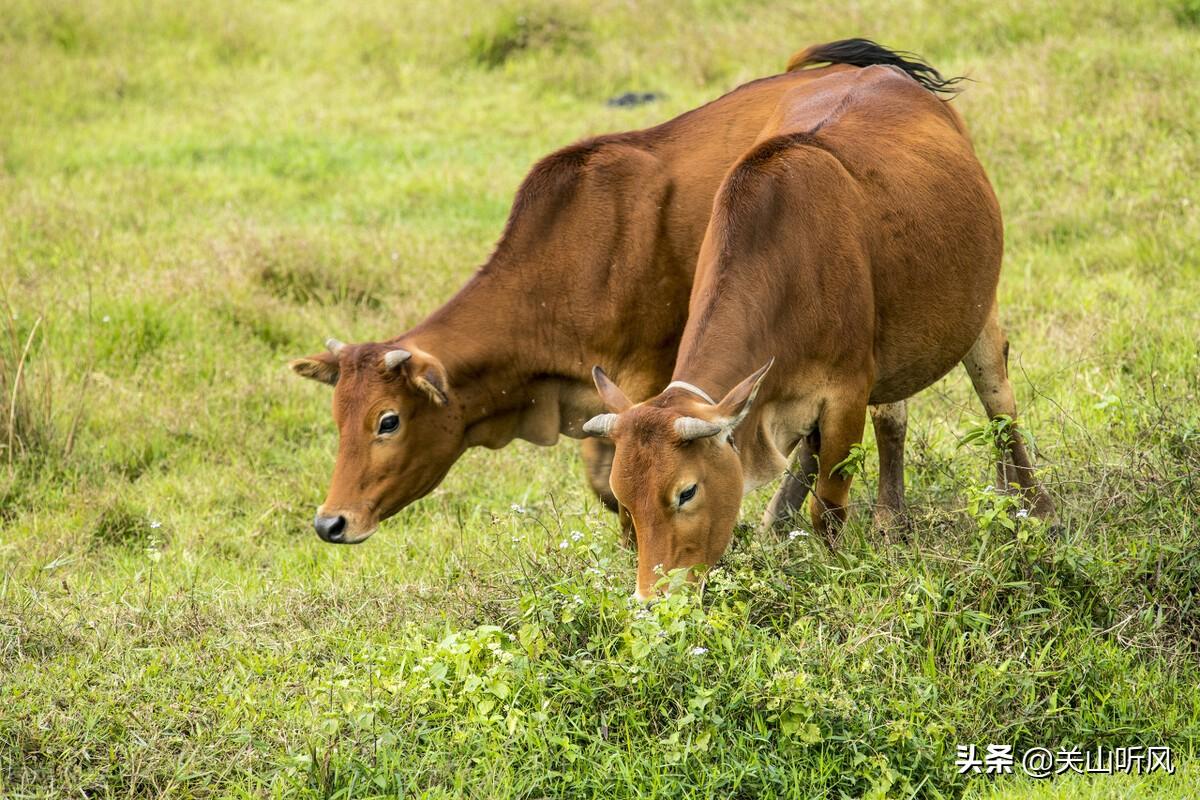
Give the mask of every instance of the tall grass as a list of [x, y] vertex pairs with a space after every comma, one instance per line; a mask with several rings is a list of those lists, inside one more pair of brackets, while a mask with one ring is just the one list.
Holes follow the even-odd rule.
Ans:
[[25, 321], [13, 306], [5, 302], [0, 308], [4, 328], [0, 335], [0, 396], [3, 400], [3, 408], [0, 412], [0, 452], [11, 483], [19, 466], [34, 469], [47, 465], [60, 466], [70, 457], [78, 430], [86, 409], [85, 397], [89, 379], [86, 348], [78, 352], [80, 362], [76, 366], [83, 376], [71, 383], [51, 365], [44, 362], [46, 332], [42, 314]]
[[0, 347], [0, 395], [6, 400], [0, 432], [8, 467], [12, 469], [17, 456], [43, 450], [49, 435], [50, 424], [50, 393], [41, 393], [40, 403], [33, 401], [26, 372], [32, 345], [42, 321], [40, 317], [36, 319], [26, 335], [22, 336], [10, 311], [5, 320], [7, 329], [3, 347]]

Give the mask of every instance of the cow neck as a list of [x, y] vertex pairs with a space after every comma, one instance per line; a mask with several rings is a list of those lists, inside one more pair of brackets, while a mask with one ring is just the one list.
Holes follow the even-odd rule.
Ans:
[[500, 447], [515, 438], [525, 438], [537, 443], [552, 444], [562, 426], [559, 390], [564, 381], [591, 388], [587, 367], [595, 358], [574, 359], [571, 363], [556, 363], [561, 344], [545, 340], [544, 300], [538, 288], [554, 284], [541, 281], [535, 268], [512, 269], [508, 264], [501, 268], [493, 262], [474, 276], [451, 300], [398, 341], [411, 342], [438, 357], [446, 368], [450, 385], [463, 412], [468, 446]]

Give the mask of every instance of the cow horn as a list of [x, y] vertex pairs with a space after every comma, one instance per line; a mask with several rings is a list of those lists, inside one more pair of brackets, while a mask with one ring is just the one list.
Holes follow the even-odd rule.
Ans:
[[386, 367], [390, 370], [394, 370], [412, 357], [412, 353], [404, 349], [397, 349], [387, 352], [384, 356], [384, 362]]
[[618, 418], [618, 415], [614, 413], [602, 413], [585, 422], [582, 427], [583, 431], [594, 436], [605, 437], [609, 437]]
[[724, 428], [721, 424], [693, 417], [680, 417], [675, 420], [674, 427], [676, 433], [684, 442], [713, 436], [720, 433]]
[[342, 342], [334, 338], [328, 338], [325, 343], [326, 346], [329, 352], [334, 355], [339, 355], [342, 350], [347, 346]]

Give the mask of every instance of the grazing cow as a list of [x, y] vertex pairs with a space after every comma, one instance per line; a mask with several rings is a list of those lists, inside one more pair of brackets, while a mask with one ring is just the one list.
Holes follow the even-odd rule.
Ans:
[[[452, 299], [411, 330], [385, 342], [348, 345], [329, 339], [328, 351], [291, 362], [296, 373], [334, 386], [333, 413], [341, 438], [329, 491], [313, 523], [322, 540], [340, 543], [362, 542], [382, 520], [433, 490], [468, 446], [502, 447], [516, 437], [549, 446], [561, 433], [581, 439], [583, 422], [602, 409], [591, 386], [590, 364], [604, 362], [634, 398], [648, 397], [668, 380], [686, 318], [693, 273], [715, 194], [727, 169], [756, 142], [783, 95], [829, 75], [856, 72], [862, 55], [853, 40], [810, 48], [809, 57], [794, 59], [787, 73], [751, 82], [706, 105], [650, 129], [595, 137], [567, 147], [538, 162], [518, 189], [503, 235], [490, 258]], [[606, 441], [583, 441], [589, 484], [610, 508], [617, 508], [608, 481], [613, 448]], [[782, 514], [798, 506], [808, 488], [785, 484], [772, 508]], [[899, 464], [899, 455], [881, 462]], [[800, 69], [821, 62], [827, 67]]]
[[[761, 140], [733, 166], [722, 182], [700, 252], [690, 308], [671, 382], [662, 393], [636, 405], [597, 366], [593, 377], [608, 412], [589, 420], [584, 430], [615, 442], [610, 486], [635, 523], [638, 558], [637, 595], [651, 596], [660, 571], [714, 564], [727, 547], [744, 493], [781, 474], [794, 447], [808, 445], [804, 474], [816, 473], [811, 509], [814, 528], [829, 540], [845, 518], [851, 477], [838, 470], [862, 435], [868, 404], [897, 403], [930, 385], [962, 361], [989, 417], [1017, 414], [1006, 370], [1007, 342], [998, 322], [996, 298], [1003, 243], [1000, 209], [959, 116], [929, 90], [929, 74], [898, 66], [877, 46], [861, 42], [862, 55], [886, 64], [824, 75], [784, 93]], [[1019, 432], [1011, 426], [997, 441], [1003, 450], [1001, 474], [1024, 489], [1039, 515], [1052, 514], [1052, 503], [1039, 487]]]

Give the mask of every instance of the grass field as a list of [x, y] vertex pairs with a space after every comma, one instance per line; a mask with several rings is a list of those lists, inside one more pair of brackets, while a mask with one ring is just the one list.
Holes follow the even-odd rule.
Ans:
[[[1200, 738], [1200, 85], [1200, 7], [1195, 0], [821, 3], [624, 2], [496, 3], [134, 2], [130, 0], [0, 0], [0, 756], [0, 795], [8, 797], [807, 797], [1186, 798], [1200, 796], [1200, 768], [1188, 767]], [[318, 350], [324, 338], [379, 339], [404, 331], [447, 298], [489, 254], [520, 178], [538, 156], [586, 134], [651, 125], [781, 67], [796, 48], [858, 34], [921, 53], [945, 72], [973, 78], [958, 100], [1005, 210], [1008, 248], [1000, 295], [1019, 400], [1062, 520], [1057, 532], [1023, 520], [991, 490], [990, 453], [963, 440], [982, 423], [966, 378], [957, 371], [912, 402], [907, 476], [914, 521], [909, 539], [883, 542], [868, 531], [874, 457], [868, 457], [843, 548], [832, 555], [803, 535], [779, 541], [743, 534], [703, 593], [681, 592], [647, 610], [629, 604], [634, 558], [616, 545], [616, 524], [584, 489], [576, 445], [469, 453], [434, 494], [402, 512], [361, 548], [322, 545], [308, 526], [326, 487], [336, 441], [326, 388], [290, 375], [286, 359]], [[956, 775], [956, 744], [1028, 747], [1173, 746], [1177, 774], [1040, 781]], [[664, 99], [636, 108], [609, 108], [604, 100], [625, 91], [655, 91]], [[755, 520], [770, 494], [766, 489], [746, 501], [743, 519]]]

